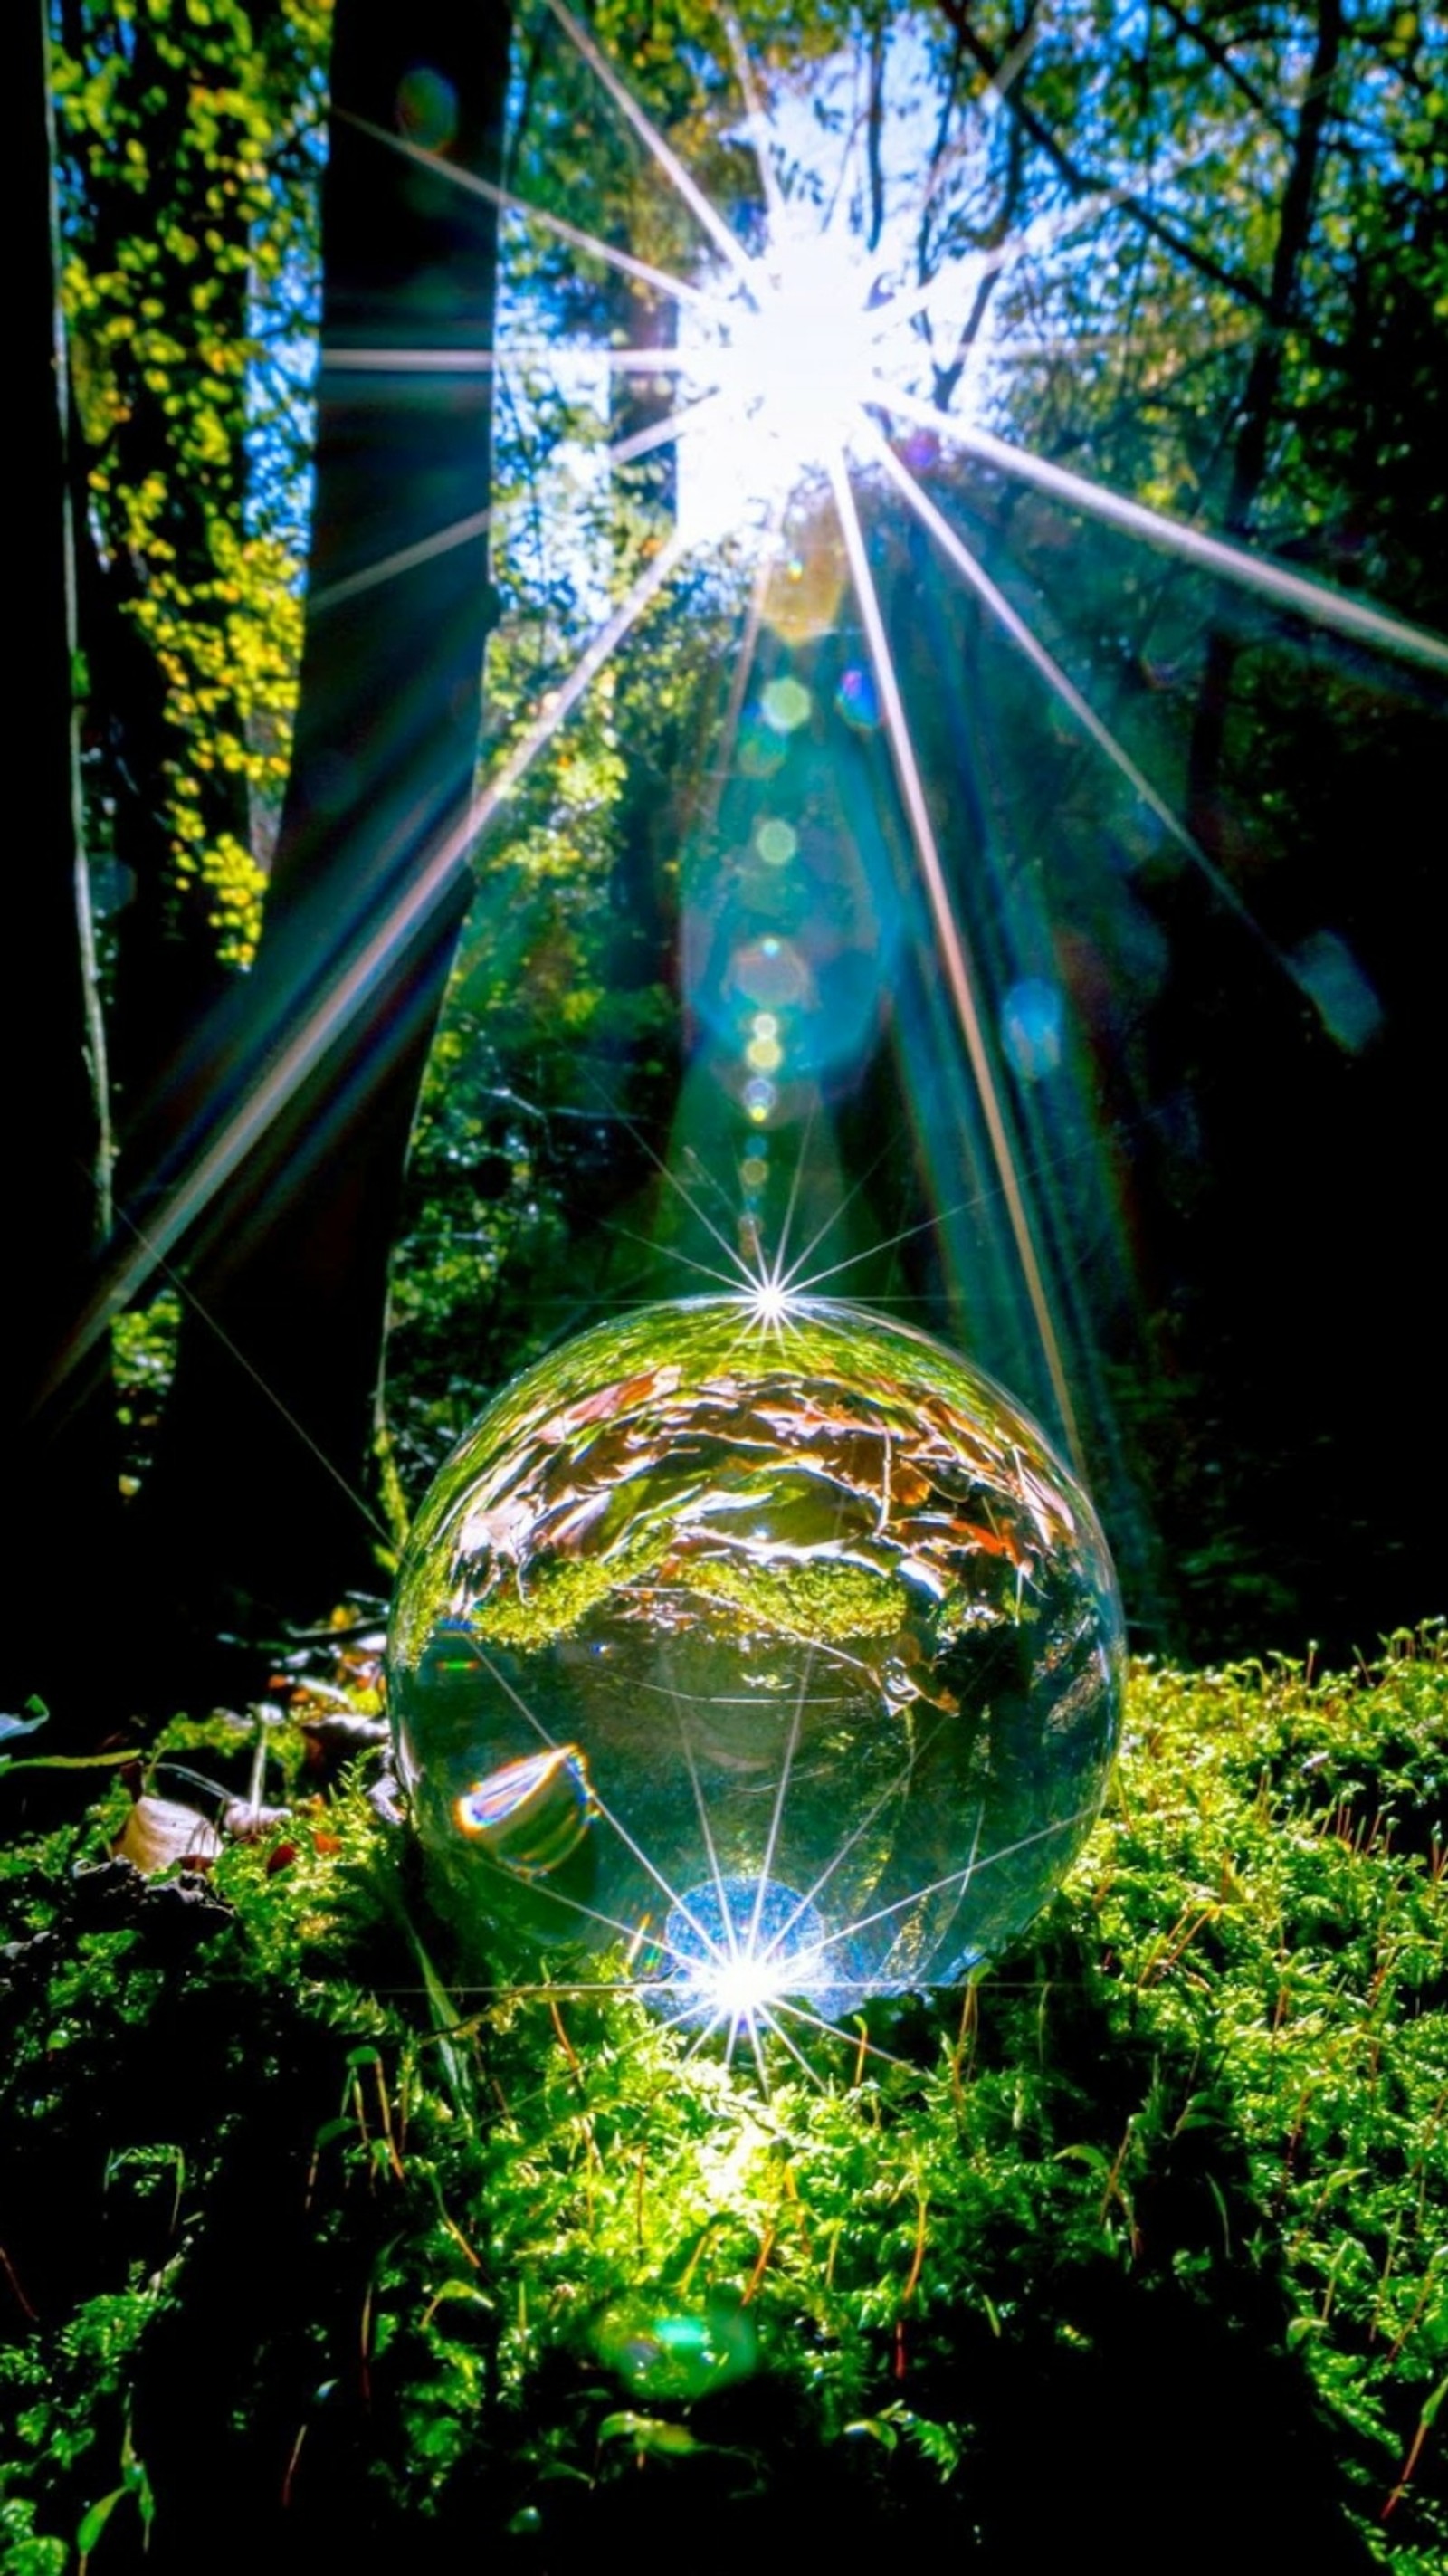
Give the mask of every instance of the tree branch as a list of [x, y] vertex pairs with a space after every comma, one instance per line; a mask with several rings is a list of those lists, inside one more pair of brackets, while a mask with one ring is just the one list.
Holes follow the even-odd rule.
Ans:
[[[1132, 191], [1113, 186], [1102, 175], [1087, 170], [1061, 142], [1023, 95], [1023, 85], [1018, 81], [1002, 91], [1004, 104], [1076, 197], [1108, 196], [1166, 250], [1213, 284], [1269, 319], [1271, 312], [1270, 293], [1247, 274], [1231, 268], [1185, 234]], [[1004, 64], [969, 23], [969, 0], [939, 0], [944, 15], [979, 68], [994, 82], [999, 82]], [[1341, 354], [1317, 332], [1308, 331], [1316, 355], [1336, 365]]]
[[1183, 37], [1203, 51], [1252, 108], [1255, 114], [1284, 140], [1290, 140], [1291, 128], [1272, 103], [1232, 60], [1229, 46], [1192, 18], [1172, 0], [1157, 0], [1157, 4]]

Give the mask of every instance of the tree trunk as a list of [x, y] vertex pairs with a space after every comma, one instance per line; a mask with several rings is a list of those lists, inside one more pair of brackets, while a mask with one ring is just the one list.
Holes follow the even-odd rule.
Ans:
[[11, 405], [27, 460], [26, 507], [38, 538], [26, 595], [26, 640], [11, 677], [15, 731], [30, 782], [24, 862], [11, 871], [6, 910], [17, 976], [5, 1012], [3, 1200], [9, 1219], [9, 1318], [0, 1342], [0, 1390], [12, 1506], [6, 1544], [6, 1615], [0, 1634], [0, 1705], [13, 1711], [34, 1693], [51, 1702], [60, 1736], [79, 1741], [89, 1722], [93, 1665], [105, 1654], [119, 1505], [109, 1387], [103, 1371], [75, 1374], [51, 1402], [39, 1400], [59, 1358], [56, 1325], [79, 1305], [106, 1180], [102, 1074], [87, 978], [86, 891], [79, 828], [72, 667], [75, 644], [67, 495], [63, 369], [58, 310], [44, 0], [29, 0], [21, 11], [14, 127], [20, 175]]
[[[1320, 0], [1316, 43], [1284, 190], [1264, 321], [1255, 344], [1239, 415], [1224, 525], [1228, 536], [1250, 541], [1255, 506], [1268, 468], [1272, 423], [1281, 379], [1284, 339], [1297, 300], [1299, 276], [1309, 240], [1331, 93], [1343, 36], [1342, 0]], [[1210, 631], [1188, 762], [1188, 823], [1199, 842], [1214, 858], [1223, 856], [1218, 800], [1222, 757], [1237, 649], [1235, 634], [1219, 620]]]
[[[405, 12], [339, 0], [335, 22], [329, 157], [323, 205], [323, 361], [307, 620], [293, 761], [258, 962], [235, 1003], [212, 1022], [183, 1076], [200, 1101], [202, 1143], [244, 1099], [264, 1110], [250, 1153], [213, 1197], [192, 1238], [189, 1306], [171, 1405], [141, 1510], [150, 1568], [199, 1644], [223, 1622], [246, 1628], [324, 1606], [347, 1585], [377, 1579], [367, 1500], [391, 1247], [411, 1121], [472, 878], [463, 864], [443, 870], [433, 898], [416, 903], [430, 860], [460, 837], [473, 782], [489, 599], [485, 511], [491, 479], [491, 347], [498, 222], [492, 206], [366, 128], [436, 147], [461, 171], [498, 177], [511, 15], [501, 0], [418, 0]], [[299, 1087], [275, 1080], [277, 1056], [329, 1014], [351, 978], [366, 990]], [[441, 353], [442, 367], [407, 365], [420, 353]], [[405, 936], [394, 925], [413, 899]]]
[[[630, 763], [617, 818], [618, 847], [609, 888], [615, 926], [609, 962], [613, 989], [631, 991], [665, 981], [670, 973], [675, 932], [674, 907], [667, 898], [663, 875], [662, 822], [667, 810], [655, 777], [636, 759]], [[628, 372], [613, 379], [610, 427], [617, 444], [646, 436], [674, 412], [680, 402], [678, 379], [668, 371], [656, 376]], [[676, 345], [677, 308], [649, 287], [616, 275], [610, 285], [614, 321], [623, 345], [665, 351]], [[677, 517], [678, 456], [675, 443], [653, 447], [621, 469], [632, 505], [654, 522], [659, 544], [673, 533]], [[616, 703], [627, 703], [631, 663], [652, 648], [635, 633], [614, 657]]]

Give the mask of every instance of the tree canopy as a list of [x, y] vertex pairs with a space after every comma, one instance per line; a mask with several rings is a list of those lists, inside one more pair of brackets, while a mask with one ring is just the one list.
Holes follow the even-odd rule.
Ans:
[[[1089, 1467], [1143, 1638], [1207, 1646], [1327, 1630], [1344, 1646], [1419, 1610], [1431, 1573], [1426, 1264], [1383, 1252], [1432, 1159], [1421, 1112], [1436, 1083], [1429, 804], [1443, 745], [1445, 192], [1444, 37], [1426, 13], [1366, 6], [774, 8], [608, 5], [478, 13], [473, 58], [453, 60], [451, 13], [412, 19], [376, 80], [348, 74], [349, 9], [70, 0], [52, 23], [86, 851], [117, 1158], [115, 1231], [56, 1294], [60, 1412], [116, 1334], [139, 1579], [245, 1630], [378, 1578], [375, 1548], [489, 1385], [606, 1301], [667, 1292], [817, 1234], [829, 1292], [895, 1300], [1005, 1375]], [[380, 270], [325, 233], [322, 166], [394, 246]], [[749, 340], [750, 263], [777, 286], [794, 349]], [[372, 1434], [387, 1249], [393, 1247], [386, 1473]], [[400, 1212], [400, 1166], [435, 1002], [457, 948]], [[187, 1317], [167, 1428], [153, 1422], [177, 1293]], [[844, 360], [819, 317], [855, 316]]]

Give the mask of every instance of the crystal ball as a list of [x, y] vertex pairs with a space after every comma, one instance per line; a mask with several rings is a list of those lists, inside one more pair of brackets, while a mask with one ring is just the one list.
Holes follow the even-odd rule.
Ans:
[[1093, 1506], [1036, 1426], [986, 1374], [924, 1334], [839, 1303], [717, 1298], [653, 1305], [584, 1333], [517, 1379], [486, 1410], [441, 1467], [401, 1564], [389, 1641], [388, 1690], [400, 1766], [440, 1902], [477, 1956], [522, 1948], [551, 1975], [633, 1979], [678, 2020], [738, 2025], [780, 2000], [832, 2022], [865, 1996], [955, 1982], [1019, 1933], [1064, 1873], [1099, 1811], [1118, 1730], [1123, 1658], [1121, 1603]]

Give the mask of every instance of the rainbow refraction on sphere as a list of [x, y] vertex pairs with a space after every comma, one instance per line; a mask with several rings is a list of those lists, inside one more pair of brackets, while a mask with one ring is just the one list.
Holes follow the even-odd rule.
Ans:
[[442, 1902], [480, 1953], [500, 1931], [572, 1974], [631, 1975], [681, 2019], [737, 2025], [785, 1996], [832, 2020], [863, 1996], [955, 1981], [1021, 1930], [1067, 1868], [1099, 1809], [1117, 1733], [1122, 1620], [1109, 1556], [1090, 1502], [1032, 1422], [983, 1374], [925, 1335], [846, 1306], [797, 1302], [766, 1322], [735, 1297], [648, 1307], [584, 1334], [523, 1375], [486, 1410], [443, 1467], [422, 1509], [400, 1573], [389, 1647], [389, 1690], [401, 1766]]

